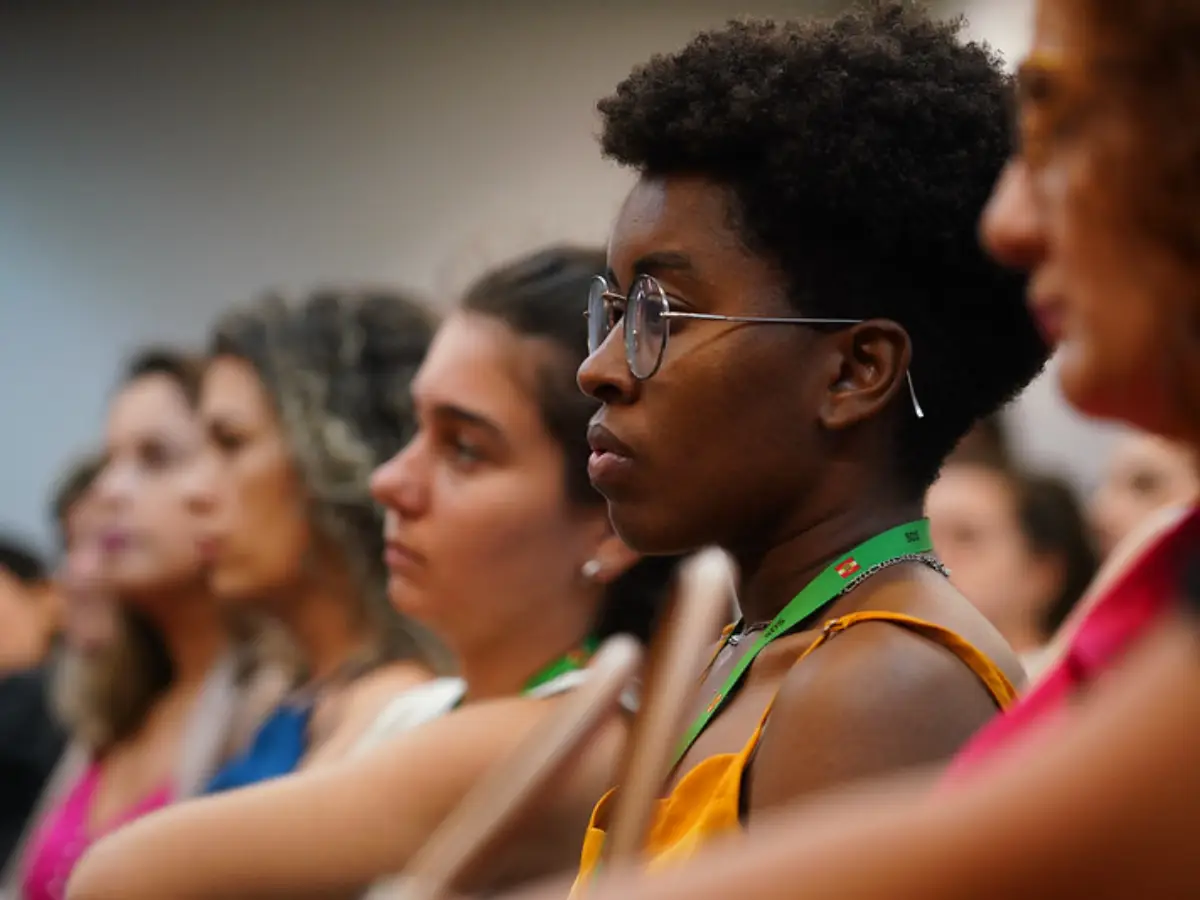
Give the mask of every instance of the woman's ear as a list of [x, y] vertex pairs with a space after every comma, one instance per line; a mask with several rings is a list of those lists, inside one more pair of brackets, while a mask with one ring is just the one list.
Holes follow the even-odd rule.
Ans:
[[842, 430], [879, 415], [892, 401], [896, 393], [906, 389], [906, 377], [911, 358], [911, 343], [907, 333], [900, 325], [889, 320], [869, 320], [837, 333], [834, 337], [836, 351], [841, 355], [835, 378], [830, 384], [819, 412], [821, 422], [828, 430]]
[[581, 573], [586, 580], [602, 585], [611, 583], [631, 568], [640, 558], [640, 554], [630, 548], [615, 534], [606, 512], [597, 518], [596, 527], [590, 537], [591, 552], [581, 566]]
[[607, 585], [625, 573], [641, 558], [640, 554], [630, 548], [614, 534], [609, 534], [597, 548], [592, 558], [599, 565], [596, 574], [591, 578], [597, 583]]

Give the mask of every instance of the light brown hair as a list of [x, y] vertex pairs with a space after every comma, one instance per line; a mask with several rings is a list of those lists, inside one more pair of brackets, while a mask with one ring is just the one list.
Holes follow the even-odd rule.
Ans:
[[1200, 6], [1189, 0], [1047, 0], [1061, 5], [1079, 39], [1083, 73], [1097, 103], [1111, 110], [1124, 126], [1096, 144], [1097, 183], [1112, 196], [1116, 213], [1172, 254], [1175, 262], [1195, 271], [1200, 269], [1200, 166], [1200, 37]]
[[371, 472], [403, 447], [416, 429], [409, 387], [436, 330], [436, 317], [419, 301], [391, 290], [321, 290], [296, 299], [270, 293], [226, 313], [214, 328], [209, 354], [234, 356], [252, 364], [272, 402], [282, 428], [292, 460], [307, 493], [309, 518], [316, 534], [334, 548], [355, 582], [357, 610], [375, 638], [373, 663], [416, 658], [438, 671], [450, 668], [450, 658], [439, 641], [421, 625], [393, 610], [386, 592], [387, 574], [383, 559], [383, 512], [369, 492]]

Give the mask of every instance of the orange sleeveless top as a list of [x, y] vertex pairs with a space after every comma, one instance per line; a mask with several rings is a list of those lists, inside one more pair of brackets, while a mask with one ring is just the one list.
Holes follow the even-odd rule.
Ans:
[[[667, 797], [659, 801], [651, 825], [646, 845], [647, 867], [651, 870], [688, 859], [704, 844], [715, 836], [740, 829], [740, 796], [744, 772], [760, 740], [773, 703], [772, 699], [746, 745], [738, 752], [707, 757], [686, 773]], [[936, 624], [902, 614], [880, 611], [865, 611], [851, 614], [829, 621], [822, 632], [797, 658], [797, 664], [838, 633], [863, 622], [889, 622], [908, 629], [950, 650], [975, 674], [1001, 709], [1007, 708], [1015, 699], [1015, 689], [1005, 674], [985, 655], [957, 634]], [[594, 809], [584, 841], [580, 869], [572, 895], [577, 896], [599, 866], [605, 833], [596, 823], [603, 820], [616, 788], [603, 797]]]

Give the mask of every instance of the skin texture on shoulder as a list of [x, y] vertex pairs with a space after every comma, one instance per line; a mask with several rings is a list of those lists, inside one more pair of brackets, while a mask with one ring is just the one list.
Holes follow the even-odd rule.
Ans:
[[[875, 575], [833, 605], [813, 628], [775, 640], [758, 656], [744, 683], [696, 741], [676, 771], [676, 784], [704, 759], [743, 748], [764, 711], [769, 709], [760, 739], [748, 758], [740, 806], [743, 823], [754, 823], [759, 815], [830, 787], [909, 768], [939, 766], [949, 759], [977, 729], [998, 713], [997, 702], [969, 664], [931, 636], [888, 621], [861, 621], [832, 633], [818, 645], [827, 621], [857, 614], [894, 613], [949, 630], [993, 662], [1015, 687], [1024, 682], [1020, 663], [999, 634], [940, 574], [926, 568], [897, 566]], [[696, 711], [703, 708], [727, 676], [729, 660], [717, 663], [700, 690]]]
[[[504, 759], [561, 701], [518, 698], [477, 703], [397, 738], [348, 765], [333, 764], [225, 794], [201, 799], [157, 812], [101, 840], [75, 870], [67, 892], [72, 900], [163, 898], [198, 900], [202, 898], [353, 897], [376, 878], [401, 870], [474, 784], [498, 760]], [[467, 890], [494, 891], [540, 875], [569, 870], [577, 859], [578, 841], [593, 802], [609, 782], [624, 727], [615, 719], [562, 784], [555, 787], [497, 852], [496, 864]]]
[[[836, 634], [786, 673], [749, 772], [749, 808], [755, 815], [827, 788], [904, 769], [934, 766], [950, 758], [976, 730], [997, 713], [996, 703], [974, 672], [944, 646], [893, 622], [862, 622]], [[827, 619], [846, 613], [851, 605], [858, 611], [891, 611], [913, 616], [954, 631], [994, 661], [1011, 682], [1019, 686], [1025, 677], [1017, 658], [989, 624], [962, 610], [962, 597], [935, 572], [917, 570], [880, 573], [833, 609]], [[811, 632], [796, 640], [801, 647], [816, 637]]]

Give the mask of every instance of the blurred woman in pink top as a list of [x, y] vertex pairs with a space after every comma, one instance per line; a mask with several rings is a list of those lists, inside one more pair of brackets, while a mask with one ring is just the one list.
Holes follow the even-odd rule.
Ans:
[[109, 407], [103, 461], [86, 491], [87, 544], [79, 549], [97, 552], [87, 578], [100, 579], [116, 608], [78, 608], [67, 615], [84, 631], [67, 635], [71, 648], [58, 671], [56, 693], [73, 741], [52, 781], [15, 873], [8, 873], [26, 900], [56, 900], [64, 895], [67, 878], [85, 849], [103, 834], [132, 819], [192, 793], [236, 744], [243, 683], [249, 670], [234, 654], [231, 628], [209, 590], [197, 548], [193, 519], [183, 490], [191, 466], [204, 441], [195, 406], [201, 371], [200, 361], [173, 351], [151, 350], [135, 358]]

